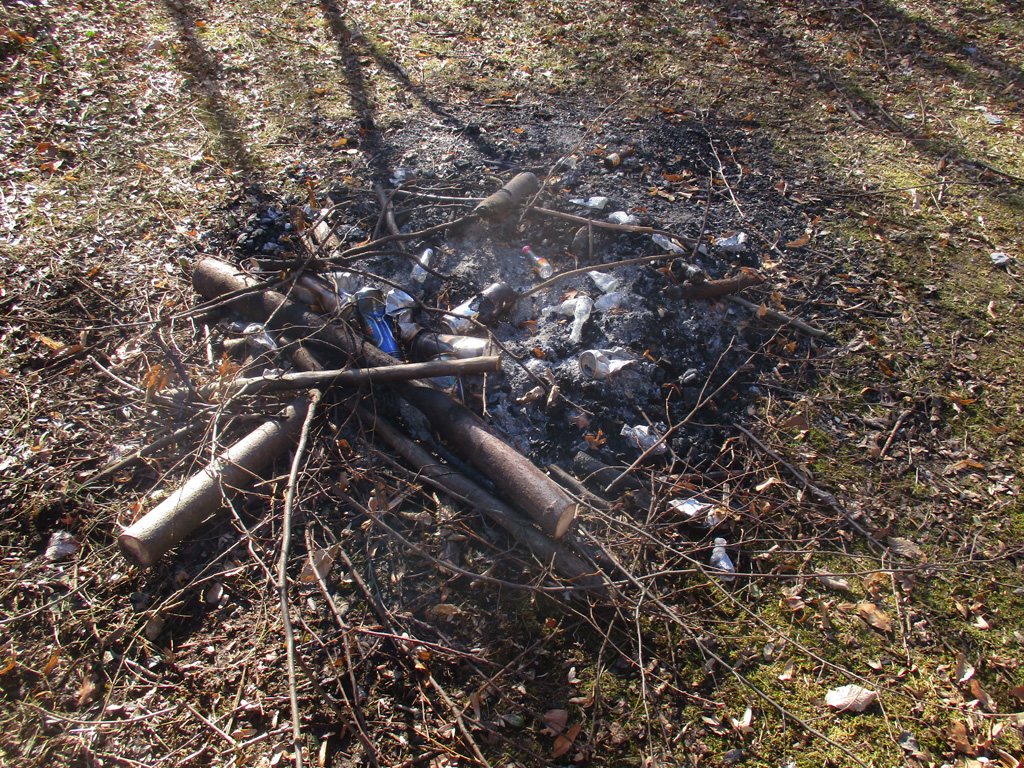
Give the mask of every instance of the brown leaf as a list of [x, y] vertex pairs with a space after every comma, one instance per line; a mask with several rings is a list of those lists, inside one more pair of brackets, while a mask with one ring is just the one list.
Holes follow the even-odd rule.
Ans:
[[97, 688], [94, 674], [84, 678], [81, 686], [78, 691], [77, 704], [80, 707], [94, 699], [97, 694]]
[[970, 680], [970, 687], [971, 695], [973, 695], [984, 709], [991, 713], [997, 713], [998, 709], [995, 703], [991, 697], [981, 686], [977, 679]]
[[877, 699], [877, 693], [857, 685], [850, 684], [830, 691], [826, 694], [825, 701], [828, 706], [841, 711], [862, 712]]
[[976, 749], [972, 746], [968, 734], [966, 724], [961, 721], [954, 721], [948, 728], [946, 732], [951, 744], [957, 752], [970, 756], [975, 756], [977, 753]]
[[801, 247], [806, 245], [810, 242], [811, 238], [809, 234], [804, 234], [804, 235], [792, 241], [786, 243], [784, 247], [789, 247], [794, 248]]
[[552, 751], [552, 758], [555, 759], [565, 754], [572, 748], [574, 740], [582, 728], [582, 724], [578, 723], [573, 726], [563, 735], [559, 735], [556, 739]]
[[781, 673], [777, 676], [778, 680], [785, 682], [791, 680], [794, 674], [794, 659], [790, 658], [786, 663]]
[[568, 711], [563, 709], [552, 709], [545, 713], [542, 718], [545, 725], [545, 732], [555, 736], [562, 734], [568, 721]]
[[879, 609], [875, 604], [868, 601], [863, 601], [857, 605], [857, 614], [871, 626], [885, 633], [891, 632], [891, 622], [884, 612]]

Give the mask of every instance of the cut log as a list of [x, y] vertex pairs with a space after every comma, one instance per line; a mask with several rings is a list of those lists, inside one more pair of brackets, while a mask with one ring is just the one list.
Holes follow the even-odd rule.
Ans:
[[537, 192], [540, 187], [537, 177], [531, 172], [519, 173], [499, 190], [486, 198], [474, 208], [473, 213], [486, 219], [495, 220], [503, 218]]
[[[478, 416], [448, 395], [428, 383], [411, 382], [394, 386], [404, 399], [424, 414], [442, 436], [461, 450], [464, 456], [489, 478], [548, 533], [558, 539], [569, 529], [577, 512], [577, 504], [555, 483], [527, 459], [508, 445]], [[230, 304], [252, 320], [266, 321], [272, 329], [286, 329], [307, 339], [311, 338], [360, 365], [393, 366], [400, 362], [375, 347], [360, 334], [341, 321], [334, 321], [298, 305], [276, 292], [255, 290], [232, 300]], [[215, 259], [202, 259], [193, 270], [193, 285], [204, 298], [211, 299], [247, 288], [259, 288], [256, 280], [239, 273], [235, 267]]]
[[297, 441], [309, 404], [308, 400], [301, 398], [289, 405], [283, 418], [267, 422], [220, 454], [203, 470], [189, 479], [184, 485], [121, 534], [118, 540], [121, 550], [130, 561], [142, 567], [150, 567], [168, 550], [180, 542], [221, 506], [226, 492], [248, 489], [259, 477], [259, 473]]

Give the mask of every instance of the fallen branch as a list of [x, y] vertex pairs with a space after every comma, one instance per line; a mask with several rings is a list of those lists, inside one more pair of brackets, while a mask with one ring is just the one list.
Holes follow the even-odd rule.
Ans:
[[[429, 384], [411, 382], [396, 385], [397, 390], [412, 405], [426, 416], [436, 430], [509, 496], [547, 532], [557, 538], [569, 530], [576, 513], [577, 505], [561, 488], [523, 456], [506, 443], [478, 416], [448, 395]], [[358, 362], [381, 367], [398, 365], [399, 361], [382, 352], [345, 323], [332, 321], [300, 306], [274, 291], [241, 296], [234, 305], [236, 309], [254, 320], [264, 320], [271, 329], [301, 333]], [[197, 264], [193, 272], [193, 283], [197, 291], [207, 298], [239, 289], [255, 279], [240, 274], [232, 265], [212, 259], [204, 259]]]
[[599, 221], [559, 211], [537, 207], [532, 207], [530, 211], [597, 228], [639, 234], [661, 234], [674, 238], [687, 247], [695, 247], [698, 241], [695, 239], [679, 235], [675, 233], [655, 228], [637, 225], [617, 224], [613, 222]]
[[751, 272], [744, 272], [734, 277], [708, 281], [697, 284], [691, 284], [680, 286], [674, 289], [679, 291], [681, 298], [687, 300], [698, 300], [722, 297], [763, 283], [764, 279], [761, 275]]
[[[501, 369], [501, 356], [482, 357], [453, 360], [435, 360], [426, 362], [404, 364], [387, 367], [359, 369], [338, 369], [236, 379], [228, 382], [203, 385], [196, 392], [206, 400], [218, 394], [234, 397], [272, 392], [297, 390], [333, 384], [351, 385], [395, 383], [417, 379], [430, 379], [443, 376], [455, 376], [494, 372]], [[172, 399], [185, 392], [182, 390], [166, 390], [161, 394]]]
[[179, 543], [221, 505], [225, 491], [245, 489], [258, 479], [258, 474], [296, 440], [309, 407], [309, 400], [300, 398], [287, 407], [284, 419], [270, 420], [216, 457], [212, 462], [146, 515], [134, 523], [119, 536], [118, 542], [125, 557], [140, 567], [150, 567], [169, 549]]
[[820, 338], [827, 336], [827, 332], [784, 314], [758, 305], [740, 297], [734, 296], [727, 296], [728, 300], [753, 312], [759, 316], [767, 317], [780, 323], [786, 325], [796, 328], [811, 336]]
[[305, 454], [305, 450], [316, 408], [319, 403], [321, 395], [320, 390], [313, 390], [303, 421], [297, 448], [290, 468], [282, 518], [282, 541], [277, 577], [282, 621], [286, 647], [289, 696], [291, 712], [294, 759], [296, 768], [303, 768], [301, 735], [301, 724], [297, 692], [294, 636], [289, 611], [287, 566], [290, 550], [292, 522], [295, 494], [299, 473]]
[[540, 562], [553, 567], [562, 575], [579, 586], [601, 588], [603, 583], [593, 569], [577, 557], [570, 553], [532, 526], [517, 513], [464, 475], [440, 463], [430, 454], [416, 443], [402, 434], [385, 420], [360, 407], [353, 410], [367, 429], [371, 429], [415, 467], [424, 479], [480, 511], [503, 528], [521, 545], [530, 551]]

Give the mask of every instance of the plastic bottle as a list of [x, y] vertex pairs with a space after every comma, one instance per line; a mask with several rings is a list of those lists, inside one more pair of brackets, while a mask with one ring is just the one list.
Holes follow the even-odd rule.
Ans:
[[573, 344], [579, 343], [581, 339], [583, 326], [590, 316], [594, 306], [593, 300], [589, 296], [581, 295], [577, 297], [574, 309], [574, 318], [569, 340]]
[[425, 269], [432, 267], [435, 261], [435, 253], [434, 249], [428, 247], [419, 255], [412, 269], [410, 276], [411, 281], [418, 285], [422, 285], [430, 273]]
[[530, 261], [538, 275], [544, 280], [548, 279], [554, 275], [554, 269], [548, 260], [536, 254], [530, 246], [523, 246], [523, 253]]
[[730, 558], [727, 551], [727, 541], [723, 538], [719, 537], [714, 539], [712, 552], [709, 560], [711, 567], [720, 572], [715, 575], [723, 582], [732, 582], [735, 578], [735, 567]]

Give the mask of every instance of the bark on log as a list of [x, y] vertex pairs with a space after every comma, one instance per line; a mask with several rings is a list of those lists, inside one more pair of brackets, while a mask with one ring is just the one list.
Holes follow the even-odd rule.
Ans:
[[150, 567], [169, 549], [180, 542], [220, 506], [227, 491], [246, 489], [259, 478], [259, 473], [297, 440], [309, 405], [308, 399], [300, 398], [287, 407], [284, 420], [277, 419], [267, 422], [220, 454], [204, 469], [192, 477], [180, 488], [121, 534], [118, 540], [121, 550], [129, 560], [142, 567]]
[[[467, 458], [536, 521], [544, 531], [557, 538], [569, 530], [578, 506], [561, 488], [523, 456], [508, 445], [478, 416], [437, 388], [419, 381], [396, 385], [397, 391], [412, 405], [423, 413], [442, 436], [460, 449]], [[334, 321], [299, 306], [274, 291], [258, 291], [237, 298], [230, 304], [253, 320], [266, 320], [272, 329], [288, 329], [291, 334], [303, 333], [359, 364], [378, 366], [394, 366], [400, 362], [382, 352], [346, 324]], [[209, 299], [248, 287], [257, 287], [257, 281], [241, 274], [231, 265], [212, 259], [204, 259], [197, 264], [193, 272], [193, 285], [200, 294]]]
[[524, 172], [515, 176], [499, 190], [486, 198], [473, 209], [473, 213], [487, 219], [494, 220], [503, 218], [537, 192], [540, 187], [537, 177], [532, 172]]
[[533, 553], [541, 563], [552, 566], [562, 575], [579, 586], [602, 588], [602, 582], [596, 570], [536, 529], [517, 512], [486, 491], [464, 475], [438, 462], [431, 454], [380, 417], [374, 415], [362, 408], [356, 408], [355, 412], [366, 428], [371, 429], [388, 443], [416, 468], [422, 476], [432, 481], [456, 497], [461, 498], [505, 529], [514, 539]]

